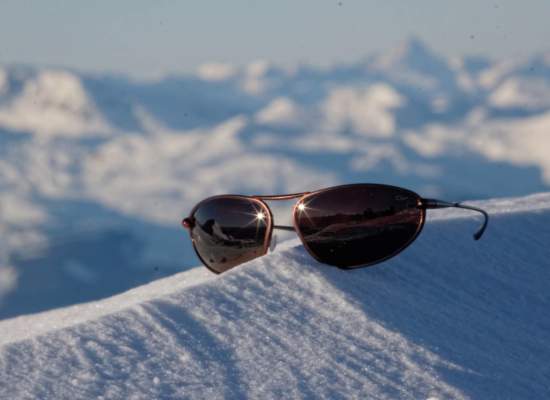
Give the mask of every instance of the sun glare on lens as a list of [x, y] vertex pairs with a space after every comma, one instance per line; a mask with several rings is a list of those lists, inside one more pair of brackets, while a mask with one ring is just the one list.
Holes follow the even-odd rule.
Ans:
[[306, 208], [306, 206], [302, 203], [301, 202], [298, 206], [298, 210], [300, 211], [304, 211]]
[[256, 219], [261, 221], [265, 219], [265, 215], [262, 211], [258, 211], [256, 215]]

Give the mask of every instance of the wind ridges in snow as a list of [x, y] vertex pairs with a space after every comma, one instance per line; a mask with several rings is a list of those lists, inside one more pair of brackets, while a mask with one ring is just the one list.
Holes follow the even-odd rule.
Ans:
[[[7, 333], [0, 336], [0, 345], [25, 339], [21, 335], [29, 334], [33, 336], [44, 333], [41, 329], [48, 327], [43, 321], [52, 320], [58, 321], [54, 329], [63, 328], [113, 313], [143, 302], [197, 285], [206, 284], [212, 279], [217, 277], [204, 268], [198, 267], [170, 277], [161, 279], [103, 300], [76, 305], [55, 310], [0, 321], [0, 327], [2, 331]], [[510, 213], [538, 213], [550, 209], [550, 193], [540, 193], [522, 197], [465, 202], [483, 208], [493, 216]], [[434, 221], [443, 222], [457, 218], [464, 219], [473, 219], [478, 218], [477, 214], [467, 210], [455, 209], [442, 209], [428, 211], [428, 221]], [[302, 244], [296, 239], [279, 244], [279, 248], [292, 249]], [[20, 327], [28, 327], [32, 324], [35, 329], [24, 330]], [[10, 332], [19, 332], [14, 336], [10, 335]], [[272, 253], [263, 257], [273, 257]]]
[[[209, 285], [211, 280], [217, 277], [201, 266], [178, 274], [171, 277], [161, 279], [106, 299], [67, 307], [45, 312], [17, 317], [0, 322], [0, 329], [3, 333], [0, 337], [0, 345], [22, 340], [46, 333], [51, 329], [60, 329], [115, 313], [132, 306], [149, 301], [155, 298], [168, 295], [175, 292], [184, 291], [191, 287], [204, 284]], [[465, 202], [482, 208], [489, 212], [491, 216], [502, 214], [527, 212], [534, 213], [550, 210], [550, 193], [542, 193], [516, 198], [494, 199], [482, 201]], [[443, 209], [428, 211], [428, 221], [434, 221], [443, 222], [458, 218], [467, 220], [478, 218], [477, 214], [470, 211], [457, 209]], [[298, 239], [292, 239], [278, 245], [280, 249], [286, 249], [281, 253], [294, 252], [295, 247], [302, 246]], [[56, 320], [54, 327], [45, 321]], [[272, 253], [263, 257], [275, 257]], [[231, 273], [238, 273], [237, 269]]]
[[[2, 346], [0, 355], [0, 398], [40, 397], [46, 399], [67, 396], [74, 398], [267, 398], [443, 398], [543, 398], [550, 384], [550, 345], [548, 341], [550, 294], [547, 244], [550, 239], [550, 194], [541, 194], [526, 200], [510, 200], [509, 204], [534, 204], [533, 213], [522, 206], [516, 211], [497, 212], [483, 240], [475, 243], [470, 236], [473, 217], [428, 223], [417, 242], [399, 256], [373, 268], [343, 271], [316, 263], [300, 246], [274, 253], [200, 284], [170, 291], [168, 283], [180, 279], [176, 276], [167, 279], [163, 289], [150, 286], [150, 290], [167, 290], [166, 294], [99, 318]], [[55, 311], [48, 314], [50, 324], [55, 324]]]
[[204, 268], [195, 268], [177, 274], [171, 277], [160, 279], [127, 291], [121, 294], [97, 301], [80, 304], [34, 314], [26, 315], [0, 321], [0, 346], [47, 333], [48, 331], [62, 329], [88, 321], [97, 319], [105, 315], [112, 314], [139, 304], [147, 302], [157, 297], [162, 296], [200, 284], [216, 277], [211, 272]]

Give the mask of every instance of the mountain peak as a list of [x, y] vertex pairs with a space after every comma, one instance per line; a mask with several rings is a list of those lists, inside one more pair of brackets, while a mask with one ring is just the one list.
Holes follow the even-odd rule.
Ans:
[[412, 36], [395, 47], [384, 52], [374, 59], [371, 65], [373, 69], [381, 72], [391, 80], [412, 85], [416, 87], [421, 86], [427, 90], [441, 90], [439, 89], [454, 91], [456, 86], [456, 80], [453, 72], [447, 59], [441, 56], [428, 47], [422, 40]]
[[375, 64], [378, 66], [383, 68], [394, 67], [398, 65], [414, 65], [419, 63], [425, 63], [431, 60], [436, 60], [440, 62], [440, 57], [436, 54], [422, 41], [416, 37], [410, 37], [400, 43], [395, 47], [384, 52], [377, 58]]
[[432, 50], [419, 38], [415, 36], [412, 36], [402, 41], [401, 41], [397, 47], [397, 49], [404, 53], [423, 54], [432, 54]]

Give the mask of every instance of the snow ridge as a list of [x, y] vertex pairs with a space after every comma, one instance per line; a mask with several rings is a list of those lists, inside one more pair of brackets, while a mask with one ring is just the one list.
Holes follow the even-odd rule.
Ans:
[[[479, 203], [489, 209], [493, 217], [485, 237], [477, 243], [470, 237], [478, 222], [477, 217], [457, 210], [434, 212], [418, 240], [399, 256], [376, 267], [346, 272], [314, 262], [300, 245], [280, 250], [217, 277], [205, 278], [202, 269], [192, 270], [114, 298], [73, 308], [67, 313], [88, 312], [91, 319], [56, 327], [61, 310], [0, 322], [0, 331], [13, 333], [0, 349], [0, 398], [211, 398], [291, 398], [456, 399], [545, 398], [550, 386], [550, 343], [547, 337], [550, 326], [550, 273], [547, 244], [550, 240], [550, 193], [519, 199], [505, 199]], [[17, 331], [33, 325], [34, 318], [50, 326], [36, 335], [17, 340]], [[93, 308], [112, 308], [112, 314], [103, 310], [94, 316]], [[126, 308], [117, 307], [117, 299], [126, 303]], [[131, 296], [141, 299], [132, 305]]]

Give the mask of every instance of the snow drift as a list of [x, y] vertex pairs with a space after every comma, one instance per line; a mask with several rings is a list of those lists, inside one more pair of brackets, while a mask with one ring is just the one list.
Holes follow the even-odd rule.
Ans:
[[277, 251], [219, 276], [210, 275], [204, 268], [193, 269], [106, 300], [0, 322], [0, 399], [39, 398], [43, 399], [80, 398], [309, 398], [402, 398], [421, 399], [432, 398], [545, 398], [550, 390], [550, 312], [550, 250], [550, 193], [515, 199], [482, 202], [493, 216], [485, 237], [477, 243], [470, 237], [478, 222], [472, 214], [456, 211], [433, 211], [420, 238], [400, 256], [373, 268], [345, 272], [316, 262], [293, 240]]

